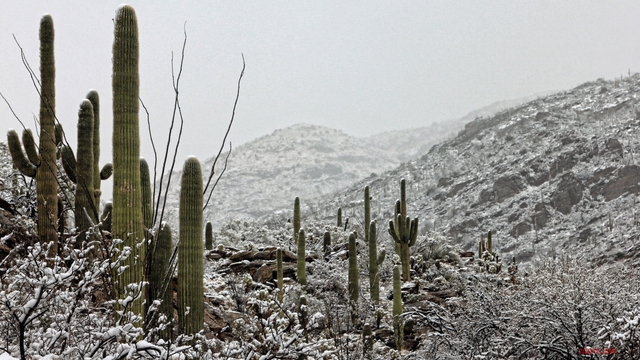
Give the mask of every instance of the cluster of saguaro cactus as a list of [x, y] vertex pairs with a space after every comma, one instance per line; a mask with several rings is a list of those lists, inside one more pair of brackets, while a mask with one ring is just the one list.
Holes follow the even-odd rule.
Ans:
[[201, 166], [197, 158], [189, 156], [184, 165], [181, 184], [179, 216], [179, 241], [178, 274], [179, 278], [178, 285], [178, 303], [179, 327], [182, 334], [195, 334], [203, 329], [204, 315], [204, 309], [203, 300], [204, 296], [203, 281], [203, 257], [204, 253], [202, 237], [203, 217], [203, 187]]
[[298, 234], [297, 241], [297, 279], [299, 284], [305, 286], [307, 285], [306, 272], [306, 242], [305, 233], [304, 229], [300, 229]]
[[54, 49], [54, 30], [52, 17], [47, 14], [42, 17], [39, 30], [40, 44], [40, 79], [41, 83], [39, 119], [40, 125], [40, 132], [39, 145], [37, 150], [32, 132], [27, 129], [23, 132], [23, 140], [26, 156], [15, 130], [8, 130], [8, 143], [11, 156], [15, 165], [24, 175], [36, 178], [37, 205], [38, 211], [37, 231], [41, 242], [46, 244], [51, 243], [49, 253], [50, 257], [58, 252], [58, 237], [57, 230], [58, 204], [57, 195], [58, 185], [57, 181], [55, 121], [55, 72]]
[[[112, 230], [114, 239], [120, 239], [124, 242], [119, 247], [127, 247], [132, 251], [124, 262], [125, 270], [121, 273], [114, 273], [114, 282], [116, 297], [121, 298], [125, 297], [128, 284], [135, 283], [141, 284], [144, 279], [144, 247], [138, 246], [145, 238], [142, 211], [142, 198], [140, 182], [140, 144], [138, 112], [139, 108], [139, 73], [138, 69], [139, 49], [137, 19], [134, 8], [125, 4], [116, 11], [113, 50], [113, 73], [112, 77], [113, 103], [113, 190]], [[144, 317], [143, 300], [146, 298], [143, 287], [141, 296], [132, 304], [131, 309], [134, 314]]]
[[485, 241], [481, 239], [479, 243], [479, 258], [482, 258], [485, 251], [486, 251], [490, 254], [493, 255], [492, 238], [492, 234], [490, 230], [488, 233], [486, 243]]
[[348, 250], [348, 264], [349, 262], [348, 271], [348, 284], [349, 298], [351, 309], [352, 322], [356, 325], [358, 316], [357, 311], [357, 306], [359, 298], [359, 276], [357, 256], [356, 241], [356, 237], [355, 233], [351, 233], [349, 237]]
[[205, 228], [205, 249], [208, 250], [212, 250], [213, 246], [213, 233], [212, 226], [211, 222], [207, 222]]
[[368, 241], [369, 253], [369, 280], [371, 298], [375, 305], [379, 305], [380, 301], [379, 293], [380, 287], [379, 265], [381, 265], [385, 258], [386, 252], [384, 248], [378, 253], [377, 248], [377, 237], [376, 222], [375, 220], [370, 223], [368, 235], [369, 237]]
[[410, 281], [410, 247], [416, 244], [418, 229], [418, 219], [417, 217], [412, 220], [407, 216], [406, 203], [406, 183], [405, 179], [401, 179], [401, 199], [396, 201], [395, 211], [393, 220], [389, 220], [389, 232], [396, 244], [396, 253], [400, 256], [402, 267], [402, 275], [404, 281]]
[[396, 349], [401, 350], [403, 345], [404, 340], [402, 315], [403, 309], [401, 287], [400, 271], [397, 265], [393, 268], [393, 312], [392, 310], [393, 317], [393, 322], [394, 334]]

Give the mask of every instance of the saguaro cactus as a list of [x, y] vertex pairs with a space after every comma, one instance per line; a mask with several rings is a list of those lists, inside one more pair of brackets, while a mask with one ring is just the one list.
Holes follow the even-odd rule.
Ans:
[[297, 264], [297, 278], [300, 285], [306, 286], [307, 282], [306, 277], [306, 242], [305, 233], [304, 229], [300, 229], [298, 236]]
[[17, 133], [13, 130], [8, 131], [8, 144], [13, 161], [16, 166], [24, 175], [36, 178], [36, 184], [38, 215], [37, 230], [41, 243], [52, 243], [49, 253], [50, 256], [57, 254], [58, 242], [57, 226], [58, 222], [57, 195], [58, 186], [57, 181], [55, 128], [55, 72], [54, 49], [54, 30], [52, 17], [46, 13], [41, 19], [39, 32], [40, 42], [40, 71], [41, 89], [39, 118], [40, 122], [40, 134], [38, 150], [36, 150], [34, 138], [30, 130], [24, 130], [23, 139], [26, 155], [23, 151]]
[[280, 303], [284, 302], [283, 301], [283, 267], [282, 250], [281, 248], [277, 248], [276, 254], [277, 270], [277, 287], [279, 291], [278, 292], [277, 298]]
[[373, 338], [371, 325], [369, 323], [365, 323], [363, 327], [362, 335], [363, 339], [363, 355], [364, 359], [369, 360], [373, 360]]
[[[155, 248], [154, 265], [151, 269], [149, 278], [150, 286], [149, 292], [152, 300], [162, 300], [161, 304], [159, 308], [159, 315], [164, 315], [170, 323], [173, 319], [173, 308], [172, 295], [173, 291], [171, 283], [172, 275], [169, 271], [170, 269], [169, 265], [172, 252], [172, 236], [169, 224], [163, 223], [158, 232], [156, 244]], [[171, 332], [172, 326], [170, 325], [160, 332], [160, 337], [166, 340], [171, 339]]]
[[112, 228], [112, 214], [113, 206], [112, 202], [107, 202], [104, 207], [102, 213], [100, 217], [100, 221], [102, 222], [102, 227], [101, 229], [105, 231], [111, 232]]
[[342, 219], [342, 210], [340, 206], [337, 211], [337, 227], [340, 228], [343, 226]]
[[203, 329], [204, 317], [203, 260], [203, 241], [202, 237], [203, 217], [203, 188], [201, 167], [197, 158], [189, 156], [184, 165], [181, 184], [179, 218], [180, 224], [178, 258], [178, 303], [179, 325], [182, 334], [194, 334]]
[[331, 252], [331, 235], [329, 231], [324, 232], [323, 243], [323, 248], [324, 256], [325, 260], [328, 260]]
[[[139, 108], [139, 75], [138, 66], [139, 52], [137, 18], [134, 9], [128, 5], [122, 5], [117, 11], [115, 18], [112, 85], [113, 89], [113, 195], [112, 232], [114, 239], [123, 239], [122, 245], [131, 249], [130, 256], [124, 261], [125, 271], [121, 274], [116, 274], [115, 293], [120, 298], [124, 298], [126, 286], [131, 283], [141, 283], [144, 279], [144, 248], [137, 245], [144, 239], [142, 208], [142, 196], [140, 182], [140, 148], [138, 112]], [[144, 316], [143, 301], [146, 297], [143, 293], [130, 309], [136, 314]]]
[[406, 203], [406, 184], [405, 179], [401, 179], [401, 199], [396, 202], [396, 209], [394, 219], [389, 221], [389, 232], [397, 245], [396, 250], [400, 250], [399, 256], [401, 257], [403, 281], [410, 281], [410, 253], [409, 249], [414, 245], [417, 239], [418, 225], [418, 219], [417, 217], [412, 220], [407, 216]]
[[349, 253], [348, 262], [348, 284], [350, 308], [352, 322], [355, 327], [358, 323], [359, 282], [359, 278], [356, 243], [356, 236], [353, 232], [349, 237], [348, 249]]
[[213, 235], [212, 226], [211, 222], [207, 222], [205, 228], [205, 249], [208, 250], [212, 250], [213, 244]]
[[95, 201], [93, 174], [93, 163], [94, 159], [93, 152], [93, 107], [90, 101], [86, 99], [80, 105], [77, 136], [78, 136], [78, 152], [79, 156], [76, 166], [76, 176], [77, 184], [75, 194], [75, 223], [79, 234], [75, 245], [79, 246], [84, 242], [85, 232], [91, 225], [97, 223], [98, 211]]
[[395, 342], [396, 344], [396, 349], [400, 351], [402, 349], [404, 337], [403, 330], [403, 324], [402, 317], [403, 307], [402, 303], [400, 271], [397, 265], [393, 268], [393, 322]]
[[293, 235], [294, 243], [297, 244], [298, 242], [298, 236], [300, 229], [301, 225], [300, 224], [300, 202], [299, 197], [296, 197], [294, 203], [293, 225]]
[[381, 265], [385, 258], [386, 253], [384, 248], [379, 254], [377, 250], [377, 237], [376, 222], [375, 220], [370, 223], [369, 230], [369, 238], [368, 242], [369, 248], [369, 267], [370, 289], [371, 298], [375, 305], [379, 305], [380, 301], [379, 292], [380, 287], [379, 283], [380, 279], [379, 274], [379, 265]]
[[365, 186], [364, 193], [364, 229], [365, 241], [369, 241], [369, 225], [371, 221], [370, 195], [369, 186]]

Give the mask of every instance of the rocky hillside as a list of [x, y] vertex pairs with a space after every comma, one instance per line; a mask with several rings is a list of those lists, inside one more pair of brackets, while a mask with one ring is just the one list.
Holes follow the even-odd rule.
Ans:
[[600, 261], [626, 260], [640, 265], [640, 238], [636, 201], [640, 188], [640, 167], [637, 160], [640, 149], [640, 117], [637, 112], [640, 74], [628, 78], [605, 81], [601, 79], [581, 85], [571, 90], [547, 96], [468, 123], [455, 138], [435, 146], [425, 155], [379, 176], [372, 176], [336, 194], [320, 206], [320, 215], [327, 217], [335, 216], [335, 209], [341, 205], [349, 215], [360, 218], [364, 185], [370, 185], [377, 217], [386, 222], [392, 215], [394, 202], [399, 195], [399, 179], [408, 179], [409, 215], [420, 217], [422, 233], [430, 229], [449, 235], [465, 250], [477, 250], [479, 239], [491, 229], [494, 233], [493, 242], [506, 259], [515, 256], [522, 261], [566, 254], [585, 252]]

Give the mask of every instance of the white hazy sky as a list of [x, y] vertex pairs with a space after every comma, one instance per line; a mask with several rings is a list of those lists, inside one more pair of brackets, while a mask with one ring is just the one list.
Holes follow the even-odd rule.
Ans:
[[[511, 1], [322, 1], [130, 1], [137, 13], [140, 36], [141, 97], [149, 109], [156, 144], [164, 143], [172, 114], [171, 51], [179, 58], [185, 20], [188, 37], [181, 88], [181, 101], [185, 122], [177, 169], [188, 155], [193, 154], [203, 160], [216, 153], [231, 114], [243, 53], [247, 63], [236, 118], [230, 137], [234, 146], [299, 122], [330, 126], [360, 137], [388, 130], [416, 127], [457, 117], [495, 101], [516, 98], [544, 91], [565, 89], [602, 77], [609, 79], [640, 70], [640, 1]], [[75, 148], [77, 110], [88, 89], [97, 89], [101, 97], [102, 164], [111, 159], [111, 59], [114, 15], [120, 1], [17, 1], [1, 0], [0, 7], [0, 90], [23, 121], [33, 127], [33, 116], [38, 113], [39, 102], [12, 35], [20, 42], [33, 69], [38, 70], [38, 27], [42, 14], [51, 13], [55, 26], [57, 114]], [[21, 128], [6, 105], [0, 102], [0, 129]], [[153, 158], [145, 123], [141, 121], [142, 156]]]

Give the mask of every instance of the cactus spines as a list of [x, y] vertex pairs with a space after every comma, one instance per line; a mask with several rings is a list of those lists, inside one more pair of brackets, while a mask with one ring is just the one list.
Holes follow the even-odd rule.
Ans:
[[369, 230], [369, 237], [368, 241], [369, 249], [369, 281], [371, 298], [375, 305], [379, 305], [380, 301], [379, 296], [379, 282], [380, 280], [378, 271], [380, 264], [384, 261], [385, 253], [383, 250], [378, 255], [377, 246], [377, 237], [376, 222], [375, 220], [370, 223]]
[[75, 194], [75, 222], [79, 235], [76, 241], [76, 246], [80, 246], [85, 240], [85, 233], [91, 225], [96, 223], [98, 218], [93, 183], [93, 163], [94, 159], [92, 150], [93, 136], [93, 108], [91, 102], [85, 99], [81, 104], [78, 115], [77, 135], [78, 139], [78, 156], [75, 173], [77, 184]]
[[55, 72], [54, 49], [54, 30], [52, 17], [46, 13], [41, 19], [39, 32], [40, 44], [40, 72], [41, 86], [39, 120], [40, 124], [39, 153], [36, 153], [35, 144], [32, 133], [27, 130], [23, 133], [24, 152], [17, 134], [13, 129], [8, 132], [8, 143], [13, 161], [17, 168], [25, 175], [36, 179], [36, 184], [38, 215], [37, 230], [40, 241], [45, 244], [53, 244], [49, 249], [49, 257], [58, 253], [58, 240], [57, 227], [58, 223], [57, 194], [58, 189], [56, 160], [57, 154], [55, 135]]
[[299, 197], [296, 197], [294, 203], [293, 225], [293, 229], [294, 237], [293, 235], [294, 243], [296, 245], [298, 241], [298, 237], [301, 225], [300, 224], [300, 202]]
[[180, 192], [179, 227], [178, 274], [179, 278], [178, 285], [178, 303], [179, 325], [182, 334], [195, 334], [203, 329], [204, 319], [203, 263], [203, 243], [202, 238], [203, 216], [203, 188], [201, 167], [197, 158], [189, 156], [184, 165]]
[[337, 211], [337, 227], [340, 228], [343, 226], [342, 221], [342, 210], [340, 206]]
[[393, 318], [394, 336], [397, 350], [400, 351], [403, 345], [403, 331], [402, 316], [403, 308], [402, 301], [401, 286], [400, 271], [397, 265], [393, 268]]
[[101, 215], [100, 218], [102, 225], [101, 229], [105, 231], [110, 232], [112, 231], [112, 214], [113, 206], [112, 202], [107, 202], [104, 207]]
[[349, 299], [351, 311], [351, 316], [354, 327], [358, 322], [358, 312], [359, 290], [359, 278], [356, 243], [356, 237], [355, 233], [351, 233], [349, 237], [348, 250], [348, 283]]
[[395, 241], [396, 247], [396, 251], [400, 257], [402, 265], [402, 273], [404, 281], [410, 281], [410, 253], [409, 249], [414, 245], [417, 239], [418, 225], [418, 219], [416, 216], [412, 221], [406, 213], [406, 183], [405, 179], [401, 179], [401, 199], [396, 202], [394, 219], [389, 221], [389, 233]]
[[212, 250], [213, 244], [213, 235], [212, 226], [211, 222], [207, 222], [205, 228], [205, 249], [208, 250]]
[[[154, 265], [151, 269], [149, 279], [150, 285], [149, 289], [151, 300], [161, 300], [162, 302], [159, 308], [160, 315], [164, 315], [170, 323], [173, 319], [173, 308], [172, 295], [173, 291], [171, 283], [172, 275], [170, 272], [170, 259], [172, 255], [172, 234], [169, 224], [163, 223], [158, 232], [155, 249], [154, 260]], [[160, 337], [166, 340], [171, 339], [171, 332], [172, 326], [170, 325], [160, 332]]]
[[283, 301], [283, 267], [282, 250], [281, 248], [277, 248], [276, 252], [277, 274], [277, 283], [278, 293], [277, 298], [278, 302], [282, 303]]
[[365, 186], [364, 193], [364, 236], [366, 242], [369, 238], [369, 228], [368, 228], [371, 221], [371, 217], [370, 196], [370, 191], [369, 186]]
[[324, 257], [327, 261], [329, 257], [331, 252], [331, 235], [329, 231], [324, 232], [323, 243], [323, 247]]
[[369, 323], [365, 323], [363, 327], [362, 338], [363, 336], [363, 355], [364, 359], [369, 360], [373, 360], [373, 338], [371, 325]]
[[297, 280], [300, 285], [306, 286], [307, 282], [306, 277], [306, 242], [305, 233], [304, 229], [300, 229], [298, 234], [297, 261]]
[[[114, 239], [123, 239], [122, 246], [131, 248], [131, 254], [122, 265], [127, 267], [123, 273], [115, 277], [115, 293], [118, 298], [124, 298], [128, 283], [141, 283], [144, 279], [143, 259], [145, 258], [144, 249], [138, 245], [144, 238], [142, 211], [142, 197], [140, 183], [140, 146], [138, 113], [139, 109], [139, 77], [138, 66], [139, 52], [137, 18], [134, 9], [127, 5], [123, 5], [116, 11], [113, 50], [113, 73], [112, 77], [113, 99], [113, 179], [113, 196], [112, 231]], [[143, 299], [147, 297], [143, 295], [130, 307], [133, 313], [142, 316], [144, 315]]]

